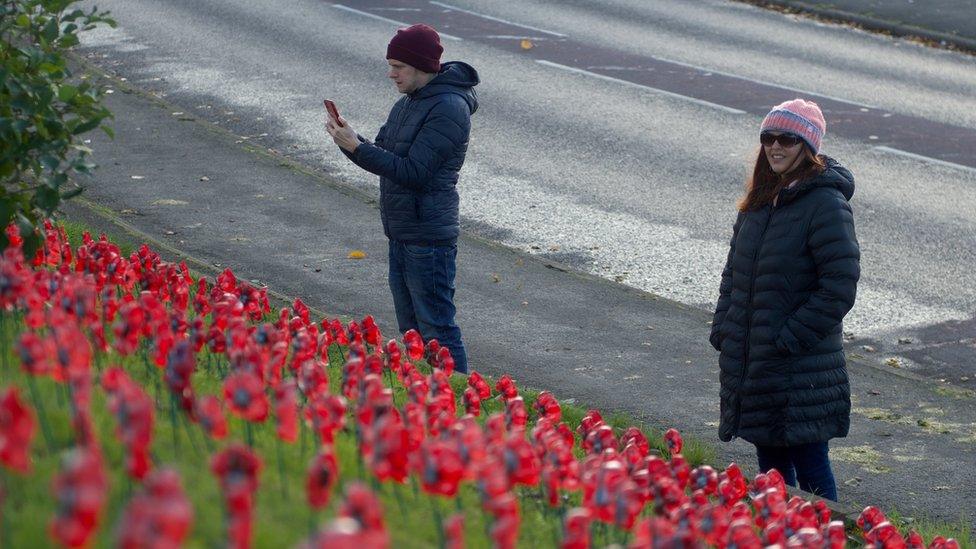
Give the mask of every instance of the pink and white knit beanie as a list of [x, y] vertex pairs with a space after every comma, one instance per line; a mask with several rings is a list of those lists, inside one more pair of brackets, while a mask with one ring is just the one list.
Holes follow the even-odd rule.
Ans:
[[802, 138], [812, 150], [814, 154], [818, 153], [821, 145], [822, 139], [826, 131], [826, 124], [821, 109], [815, 102], [803, 100], [799, 98], [776, 105], [765, 117], [761, 126], [761, 133], [769, 131], [786, 132], [794, 134]]

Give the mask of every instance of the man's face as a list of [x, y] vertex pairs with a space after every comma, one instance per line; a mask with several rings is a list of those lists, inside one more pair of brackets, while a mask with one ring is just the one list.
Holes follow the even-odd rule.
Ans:
[[392, 59], [388, 59], [389, 70], [388, 77], [393, 80], [399, 92], [405, 94], [409, 94], [415, 91], [424, 85], [424, 73], [413, 67], [402, 62]]

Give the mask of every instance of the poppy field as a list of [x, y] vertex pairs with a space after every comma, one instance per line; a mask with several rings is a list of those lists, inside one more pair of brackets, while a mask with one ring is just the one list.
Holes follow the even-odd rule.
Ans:
[[720, 470], [686, 457], [683, 438], [674, 428], [659, 436], [607, 420], [596, 410], [578, 411], [560, 403], [550, 392], [524, 392], [509, 375], [490, 381], [477, 373], [455, 376], [449, 351], [411, 331], [398, 340], [385, 338], [370, 315], [357, 322], [314, 318], [300, 299], [273, 313], [266, 292], [225, 271], [213, 280], [194, 277], [185, 264], [167, 263], [145, 245], [127, 256], [104, 236], [96, 240], [85, 233], [81, 246], [71, 247], [63, 227], [45, 224], [43, 250], [25, 259], [16, 227], [6, 228], [10, 244], [0, 260], [0, 547], [70, 546], [171, 547], [567, 547], [804, 547], [955, 548], [957, 541], [898, 530], [875, 506], [864, 509], [853, 532], [832, 517], [825, 503], [789, 496], [777, 471], [747, 479], [736, 463]]

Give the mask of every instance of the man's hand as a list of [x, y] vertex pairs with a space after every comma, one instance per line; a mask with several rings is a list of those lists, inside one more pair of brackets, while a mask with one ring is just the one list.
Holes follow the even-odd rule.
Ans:
[[343, 127], [341, 127], [328, 117], [326, 124], [326, 130], [336, 144], [343, 149], [351, 153], [353, 153], [360, 143], [357, 134], [345, 119], [342, 119]]

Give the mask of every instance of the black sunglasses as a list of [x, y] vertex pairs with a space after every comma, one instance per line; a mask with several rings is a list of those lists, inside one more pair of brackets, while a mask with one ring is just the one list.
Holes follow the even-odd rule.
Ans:
[[775, 135], [771, 133], [765, 132], [760, 134], [760, 141], [763, 146], [771, 146], [778, 141], [781, 146], [785, 148], [789, 148], [803, 142], [802, 138], [794, 134], [786, 133]]

